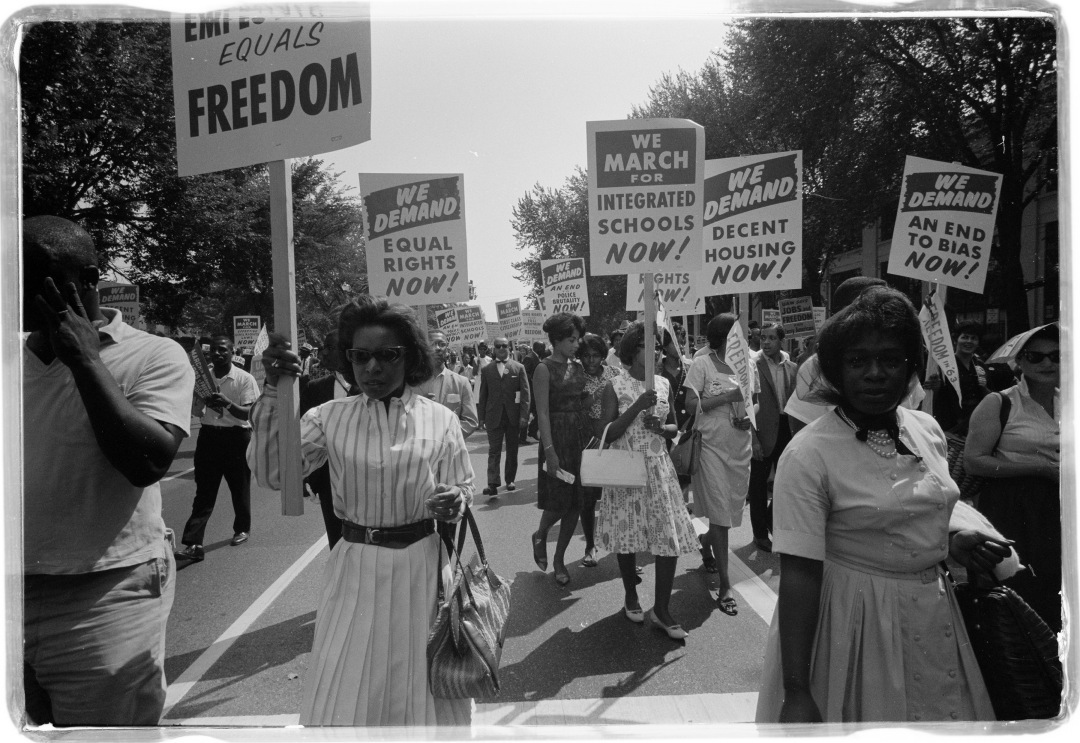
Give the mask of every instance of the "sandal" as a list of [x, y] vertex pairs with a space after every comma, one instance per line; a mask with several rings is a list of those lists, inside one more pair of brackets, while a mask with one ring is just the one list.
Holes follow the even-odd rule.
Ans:
[[582, 559], [580, 564], [584, 567], [596, 567], [598, 564], [596, 560], [592, 550], [586, 552], [585, 556]]
[[557, 567], [554, 571], [555, 581], [561, 587], [566, 587], [570, 582], [571, 578], [565, 566], [560, 571]]
[[718, 597], [716, 603], [718, 608], [724, 613], [730, 616], [734, 616], [738, 614], [738, 610], [736, 600], [731, 595], [724, 597]]
[[532, 535], [532, 544], [534, 561], [539, 569], [546, 572], [547, 565], [546, 544], [546, 539], [537, 532]]

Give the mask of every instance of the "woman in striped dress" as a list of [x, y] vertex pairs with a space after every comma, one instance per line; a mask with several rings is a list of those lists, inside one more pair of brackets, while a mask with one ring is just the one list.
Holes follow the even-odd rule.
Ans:
[[[435, 699], [429, 691], [426, 641], [436, 610], [439, 541], [434, 520], [456, 522], [473, 496], [473, 472], [457, 418], [449, 409], [410, 390], [432, 374], [432, 364], [427, 344], [410, 309], [363, 296], [342, 311], [339, 328], [344, 366], [351, 371], [362, 394], [326, 403], [307, 412], [300, 421], [303, 474], [329, 462], [335, 512], [343, 521], [343, 536], [330, 554], [318, 610], [314, 644], [305, 680], [300, 722], [305, 725], [381, 726], [470, 724], [472, 700]], [[282, 374], [299, 374], [299, 358], [277, 337], [263, 355], [267, 376], [263, 395], [252, 410], [253, 438], [247, 454], [250, 466], [262, 486], [279, 489], [277, 438], [278, 424], [276, 381]]]

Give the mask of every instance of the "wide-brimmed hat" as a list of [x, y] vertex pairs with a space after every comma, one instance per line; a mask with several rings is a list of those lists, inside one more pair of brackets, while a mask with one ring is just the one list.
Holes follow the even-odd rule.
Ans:
[[986, 364], [1001, 363], [1006, 363], [1015, 368], [1017, 357], [1032, 336], [1047, 327], [1056, 326], [1056, 321], [1036, 327], [1012, 337], [1003, 344], [986, 360]]

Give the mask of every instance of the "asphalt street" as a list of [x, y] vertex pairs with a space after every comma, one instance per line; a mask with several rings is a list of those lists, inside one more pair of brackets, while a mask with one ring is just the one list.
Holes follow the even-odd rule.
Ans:
[[[521, 448], [518, 490], [491, 499], [479, 494], [474, 507], [490, 563], [498, 574], [512, 581], [512, 606], [501, 666], [501, 695], [478, 700], [473, 726], [517, 726], [735, 723], [752, 721], [765, 643], [779, 579], [777, 557], [754, 548], [747, 511], [742, 526], [731, 530], [729, 563], [739, 605], [738, 616], [727, 616], [714, 607], [716, 577], [703, 572], [697, 553], [679, 560], [670, 612], [691, 634], [685, 643], [673, 641], [648, 625], [631, 624], [621, 613], [623, 595], [614, 554], [600, 553], [597, 568], [580, 567], [585, 544], [579, 530], [567, 553], [572, 582], [559, 588], [550, 569], [544, 574], [533, 564], [530, 540], [541, 516], [535, 505], [537, 444]], [[304, 516], [282, 517], [279, 493], [253, 486], [253, 525], [248, 543], [232, 548], [232, 509], [227, 486], [222, 482], [215, 511], [207, 529], [206, 561], [182, 566], [177, 575], [176, 599], [167, 630], [167, 677], [170, 685], [162, 725], [276, 727], [296, 724], [304, 676], [313, 639], [316, 608], [328, 551], [317, 502], [306, 500]], [[192, 458], [198, 429], [184, 443], [162, 488], [166, 524], [180, 534], [194, 497]], [[477, 431], [467, 442], [482, 489], [488, 448], [485, 432]], [[644, 571], [639, 592], [643, 609], [652, 605], [653, 558], [639, 554]], [[554, 547], [555, 529], [549, 536], [549, 560]]]

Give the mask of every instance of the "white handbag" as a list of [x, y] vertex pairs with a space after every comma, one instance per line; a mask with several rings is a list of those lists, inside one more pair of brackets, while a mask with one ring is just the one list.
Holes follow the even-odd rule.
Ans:
[[643, 488], [646, 483], [646, 469], [645, 456], [643, 452], [620, 449], [604, 449], [610, 423], [604, 429], [598, 449], [585, 449], [582, 455], [580, 474], [581, 483], [587, 487], [628, 487]]

